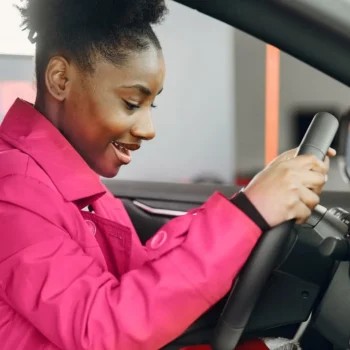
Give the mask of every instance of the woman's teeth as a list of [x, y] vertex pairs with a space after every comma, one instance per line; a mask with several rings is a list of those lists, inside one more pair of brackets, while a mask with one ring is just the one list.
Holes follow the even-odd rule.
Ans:
[[120, 150], [121, 152], [126, 153], [127, 151], [127, 149], [119, 144], [115, 142], [112, 142], [114, 146]]

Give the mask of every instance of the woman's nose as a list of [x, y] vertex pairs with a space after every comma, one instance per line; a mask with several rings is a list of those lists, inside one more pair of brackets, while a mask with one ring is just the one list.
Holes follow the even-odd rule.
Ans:
[[154, 125], [152, 119], [151, 113], [145, 113], [143, 114], [138, 116], [138, 118], [131, 130], [131, 133], [133, 136], [143, 140], [152, 140], [155, 136], [155, 130]]

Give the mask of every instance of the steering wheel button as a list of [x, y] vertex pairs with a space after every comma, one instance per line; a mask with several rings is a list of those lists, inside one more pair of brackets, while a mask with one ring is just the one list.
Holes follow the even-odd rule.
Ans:
[[155, 235], [152, 239], [150, 243], [150, 247], [155, 250], [160, 248], [166, 241], [167, 239], [167, 235], [166, 231], [161, 231]]

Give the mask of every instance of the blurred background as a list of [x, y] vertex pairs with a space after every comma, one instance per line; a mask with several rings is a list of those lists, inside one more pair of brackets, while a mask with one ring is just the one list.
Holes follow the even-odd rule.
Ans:
[[[278, 151], [283, 151], [298, 145], [313, 116], [317, 111], [324, 110], [339, 116], [349, 108], [349, 93], [347, 87], [283, 52], [278, 53], [278, 64], [270, 64], [267, 70], [267, 44], [231, 27], [172, 1], [168, 1], [170, 12], [164, 23], [155, 29], [162, 43], [167, 64], [167, 75], [164, 91], [157, 100], [153, 116], [158, 136], [135, 154], [132, 164], [122, 169], [117, 178], [140, 181], [193, 182], [235, 183], [244, 185], [265, 163], [265, 152], [268, 142], [265, 127], [266, 98], [270, 74], [278, 74], [278, 92], [275, 96], [279, 114], [278, 133], [279, 140]], [[20, 17], [13, 5], [20, 1], [7, 0], [0, 2], [0, 121], [17, 96], [33, 102], [35, 97], [35, 82], [33, 58], [35, 48], [27, 39], [27, 33], [20, 30]], [[330, 187], [337, 187], [335, 182]]]

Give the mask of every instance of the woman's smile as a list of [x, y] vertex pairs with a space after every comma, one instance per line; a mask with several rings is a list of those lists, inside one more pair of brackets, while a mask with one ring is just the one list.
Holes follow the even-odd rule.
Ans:
[[116, 155], [119, 161], [122, 165], [126, 165], [130, 163], [132, 159], [131, 152], [134, 151], [138, 150], [140, 147], [140, 145], [134, 144], [130, 144], [122, 143], [115, 141], [111, 142], [111, 143], [114, 149]]

